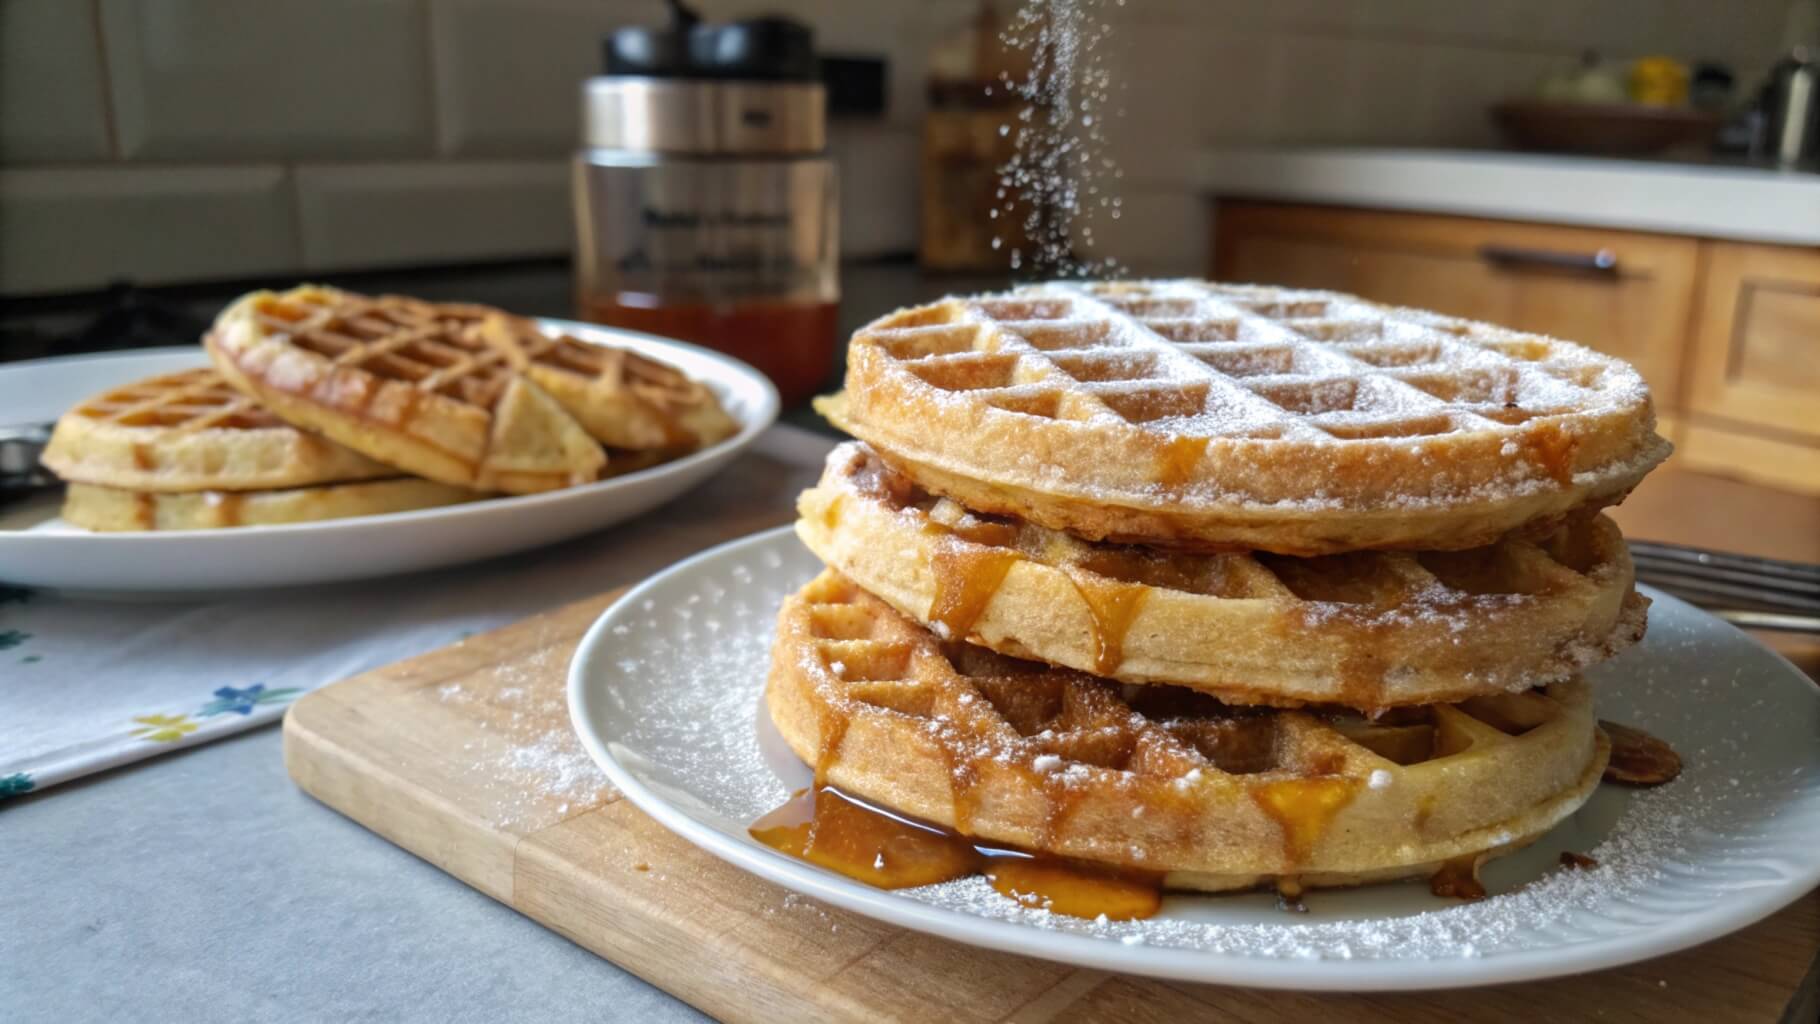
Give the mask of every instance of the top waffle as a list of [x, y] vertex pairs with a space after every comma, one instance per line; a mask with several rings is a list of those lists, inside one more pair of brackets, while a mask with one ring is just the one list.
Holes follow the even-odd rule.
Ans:
[[142, 491], [167, 492], [271, 490], [396, 476], [397, 471], [332, 442], [288, 426], [229, 385], [212, 369], [198, 369], [156, 377], [115, 388], [81, 402], [60, 418], [41, 460], [66, 481]]
[[606, 462], [603, 451], [555, 400], [512, 368], [506, 356], [479, 337], [478, 323], [496, 312], [486, 307], [428, 303], [395, 296], [373, 298], [307, 285], [282, 294], [261, 291], [243, 297], [223, 312], [205, 341], [217, 367], [231, 383], [255, 396], [283, 420], [317, 431], [371, 457], [431, 479], [483, 490], [529, 493], [595, 480]]
[[1456, 549], [1484, 544], [1515, 528], [1557, 520], [1574, 509], [1615, 503], [1667, 454], [1644, 382], [1628, 364], [1567, 342], [1331, 293], [1167, 280], [1147, 283], [1048, 284], [899, 311], [862, 328], [852, 340], [845, 393], [821, 405], [832, 420], [869, 443], [920, 484], [978, 511], [1014, 515], [1084, 537], [1208, 550], [1256, 549], [1303, 556], [1373, 548]]
[[737, 432], [738, 426], [707, 387], [676, 369], [623, 348], [591, 344], [566, 336], [550, 336], [527, 319], [500, 314], [487, 318], [481, 328], [482, 337], [507, 356], [513, 366], [551, 394], [600, 442], [613, 448], [637, 451], [690, 451], [721, 440]]

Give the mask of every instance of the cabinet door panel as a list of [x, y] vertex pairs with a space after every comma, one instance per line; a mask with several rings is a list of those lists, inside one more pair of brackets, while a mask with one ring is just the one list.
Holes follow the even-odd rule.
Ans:
[[[1691, 239], [1649, 234], [1406, 213], [1252, 203], [1224, 203], [1216, 214], [1215, 275], [1224, 279], [1343, 290], [1382, 302], [1426, 308], [1577, 341], [1632, 362], [1650, 383], [1659, 407], [1669, 411], [1677, 405], [1679, 373], [1695, 278], [1697, 243]], [[1601, 252], [1615, 261], [1613, 267], [1576, 269], [1556, 265], [1577, 260], [1591, 265]]]
[[1703, 300], [1688, 376], [1688, 398], [1691, 413], [1747, 424], [1787, 438], [1820, 439], [1820, 251], [1790, 247], [1710, 242]]

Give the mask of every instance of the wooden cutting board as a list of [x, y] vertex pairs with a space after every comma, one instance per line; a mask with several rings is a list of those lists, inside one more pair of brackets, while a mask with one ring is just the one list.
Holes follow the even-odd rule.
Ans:
[[592, 788], [593, 770], [568, 726], [564, 692], [567, 663], [582, 634], [616, 595], [611, 592], [322, 689], [296, 702], [284, 720], [285, 755], [292, 778], [311, 795], [472, 886], [710, 1014], [727, 1020], [886, 1019], [962, 1021], [1171, 1021], [1193, 1016], [1264, 1022], [1324, 1019], [1396, 1022], [1457, 1020], [1814, 1021], [1820, 963], [1820, 892], [1747, 930], [1674, 956], [1596, 974], [1543, 982], [1434, 993], [1350, 995], [1302, 994], [1164, 982], [1055, 964], [962, 945], [907, 931], [800, 897], [721, 862], [669, 833], [611, 790]]

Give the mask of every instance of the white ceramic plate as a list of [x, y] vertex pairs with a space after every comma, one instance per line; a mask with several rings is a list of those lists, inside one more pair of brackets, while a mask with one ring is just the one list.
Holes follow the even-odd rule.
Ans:
[[[549, 319], [545, 325], [583, 339], [623, 346], [671, 364], [712, 387], [742, 428], [735, 437], [679, 460], [598, 483], [535, 495], [489, 499], [448, 507], [301, 524], [151, 533], [92, 533], [60, 522], [55, 495], [0, 507], [0, 582], [81, 592], [138, 595], [268, 588], [384, 576], [479, 560], [552, 543], [621, 522], [666, 501], [708, 478], [748, 445], [777, 417], [778, 397], [771, 383], [749, 365], [697, 346], [586, 324]], [[76, 402], [114, 385], [206, 363], [200, 346], [42, 360], [0, 366], [0, 422], [13, 423], [51, 421]]]
[[[659, 573], [610, 607], [583, 640], [570, 670], [569, 696], [573, 725], [614, 784], [660, 823], [721, 858], [796, 891], [881, 920], [966, 943], [1097, 968], [1204, 982], [1315, 990], [1385, 990], [1459, 987], [1549, 977], [1615, 966], [1682, 949], [1758, 921], [1820, 883], [1820, 861], [1811, 851], [1820, 830], [1820, 691], [1794, 668], [1731, 627], [1673, 598], [1655, 593], [1646, 643], [1593, 671], [1601, 715], [1640, 726], [1671, 741], [1687, 762], [1682, 778], [1650, 791], [1602, 785], [1588, 805], [1531, 848], [1489, 865], [1484, 877], [1494, 896], [1471, 905], [1434, 898], [1420, 882], [1309, 894], [1307, 915], [1287, 915], [1266, 895], [1168, 897], [1162, 915], [1147, 921], [1103, 923], [1024, 910], [975, 879], [898, 892], [880, 891], [783, 855], [748, 838], [746, 825], [810, 779], [761, 713], [760, 700], [778, 604], [821, 567], [786, 528], [723, 545]], [[1591, 854], [1601, 865], [1585, 872], [1558, 869], [1562, 850]]]

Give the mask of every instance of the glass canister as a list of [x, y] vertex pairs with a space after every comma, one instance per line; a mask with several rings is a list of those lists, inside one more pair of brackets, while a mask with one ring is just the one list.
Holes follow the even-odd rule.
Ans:
[[767, 18], [716, 25], [704, 24], [676, 1], [671, 26], [617, 29], [606, 40], [606, 72], [584, 86], [584, 141], [573, 166], [578, 306], [585, 319], [704, 344], [751, 363], [775, 381], [786, 405], [806, 398], [825, 382], [832, 368], [839, 308], [837, 171], [826, 152], [826, 103], [809, 28], [785, 19]]

